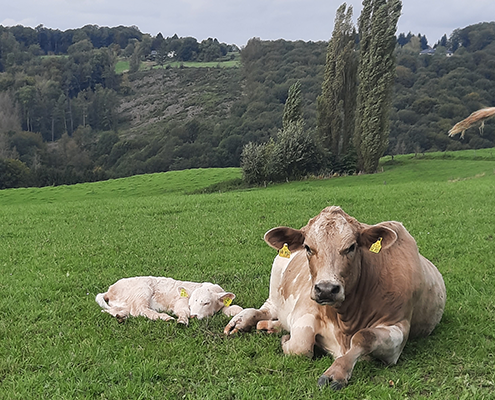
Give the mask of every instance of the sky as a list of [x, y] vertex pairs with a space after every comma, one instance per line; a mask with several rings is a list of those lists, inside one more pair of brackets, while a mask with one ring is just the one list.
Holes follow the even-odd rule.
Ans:
[[[141, 32], [156, 36], [160, 31], [165, 38], [176, 34], [180, 37], [192, 36], [199, 41], [211, 37], [228, 44], [245, 45], [250, 38], [257, 37], [263, 40], [278, 40], [328, 41], [331, 37], [336, 10], [345, 0], [16, 0], [12, 1], [2, 0], [0, 11], [0, 25], [7, 26], [19, 25], [35, 27], [41, 24], [48, 28], [64, 30], [78, 28], [88, 24], [102, 26], [137, 26]], [[429, 44], [434, 45], [445, 33], [449, 37], [453, 30], [482, 22], [493, 22], [495, 18], [495, 0], [403, 0], [402, 14], [399, 20], [397, 33], [409, 33], [426, 35]], [[362, 0], [347, 0], [347, 4], [353, 6], [355, 22], [361, 11]]]

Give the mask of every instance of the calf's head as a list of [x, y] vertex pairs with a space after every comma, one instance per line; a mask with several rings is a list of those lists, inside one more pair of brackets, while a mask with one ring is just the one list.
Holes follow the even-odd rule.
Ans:
[[226, 292], [218, 285], [210, 283], [202, 283], [200, 287], [189, 293], [185, 288], [181, 287], [179, 289], [181, 296], [185, 293], [187, 294], [190, 312], [190, 317], [195, 318], [202, 319], [213, 315], [224, 307], [229, 305], [235, 297], [234, 293]]
[[320, 304], [325, 305], [339, 306], [344, 302], [346, 297], [355, 287], [361, 276], [362, 257], [364, 252], [370, 252], [370, 248], [374, 243], [379, 242], [381, 246], [380, 251], [384, 251], [392, 245], [397, 239], [397, 234], [392, 230], [380, 224], [373, 226], [364, 225], [348, 215], [338, 207], [327, 207], [317, 216], [311, 219], [306, 226], [298, 230], [286, 227], [280, 227], [272, 229], [265, 234], [265, 241], [272, 247], [279, 250], [286, 244], [291, 252], [305, 250], [312, 279], [311, 298]]

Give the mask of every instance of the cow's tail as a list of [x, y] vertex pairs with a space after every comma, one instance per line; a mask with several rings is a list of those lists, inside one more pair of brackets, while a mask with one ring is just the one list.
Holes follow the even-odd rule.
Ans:
[[95, 299], [98, 304], [101, 308], [105, 310], [111, 308], [105, 299], [105, 297], [106, 293], [101, 293], [97, 294]]

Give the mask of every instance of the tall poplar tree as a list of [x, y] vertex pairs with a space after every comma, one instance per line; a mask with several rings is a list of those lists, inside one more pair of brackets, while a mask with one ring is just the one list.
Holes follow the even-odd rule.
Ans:
[[288, 128], [289, 124], [302, 122], [302, 107], [301, 86], [300, 81], [296, 81], [293, 85], [290, 86], [288, 93], [288, 97], [284, 107], [283, 119], [282, 124], [284, 130]]
[[400, 0], [364, 0], [362, 13], [359, 19], [360, 53], [360, 58], [358, 70], [359, 83], [356, 116], [356, 128], [354, 136], [355, 145], [358, 155], [358, 168], [365, 173], [372, 173], [376, 172], [379, 160], [387, 148], [389, 132], [389, 114], [395, 70], [395, 63], [394, 50], [396, 43], [395, 35], [398, 21], [401, 12], [402, 4]]
[[358, 59], [355, 47], [356, 32], [352, 19], [353, 9], [344, 3], [337, 10], [332, 38], [329, 42], [327, 51], [322, 92], [317, 101], [317, 128], [320, 139], [324, 145], [338, 161], [349, 152], [355, 127], [354, 123], [357, 89], [357, 73]]

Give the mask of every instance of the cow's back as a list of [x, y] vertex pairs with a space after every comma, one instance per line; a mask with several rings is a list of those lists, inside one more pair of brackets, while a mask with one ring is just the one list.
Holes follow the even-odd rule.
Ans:
[[[400, 310], [406, 314], [411, 312], [410, 323], [410, 337], [426, 336], [430, 334], [441, 319], [444, 309], [446, 298], [446, 292], [443, 279], [436, 266], [420, 254], [415, 240], [400, 222], [390, 221], [382, 224], [397, 232], [397, 241], [392, 247], [379, 255], [368, 253], [365, 258], [365, 262], [371, 264], [376, 260], [378, 266], [374, 269], [381, 272], [382, 277], [379, 297], [386, 298], [392, 298], [395, 300], [381, 306], [382, 310]], [[384, 296], [385, 293], [394, 293], [394, 296]]]
[[442, 317], [446, 300], [446, 288], [442, 276], [434, 264], [424, 257], [420, 255], [420, 267], [423, 278], [423, 282], [419, 289], [415, 294], [415, 303], [411, 323], [410, 337], [424, 337], [429, 335], [440, 321]]

